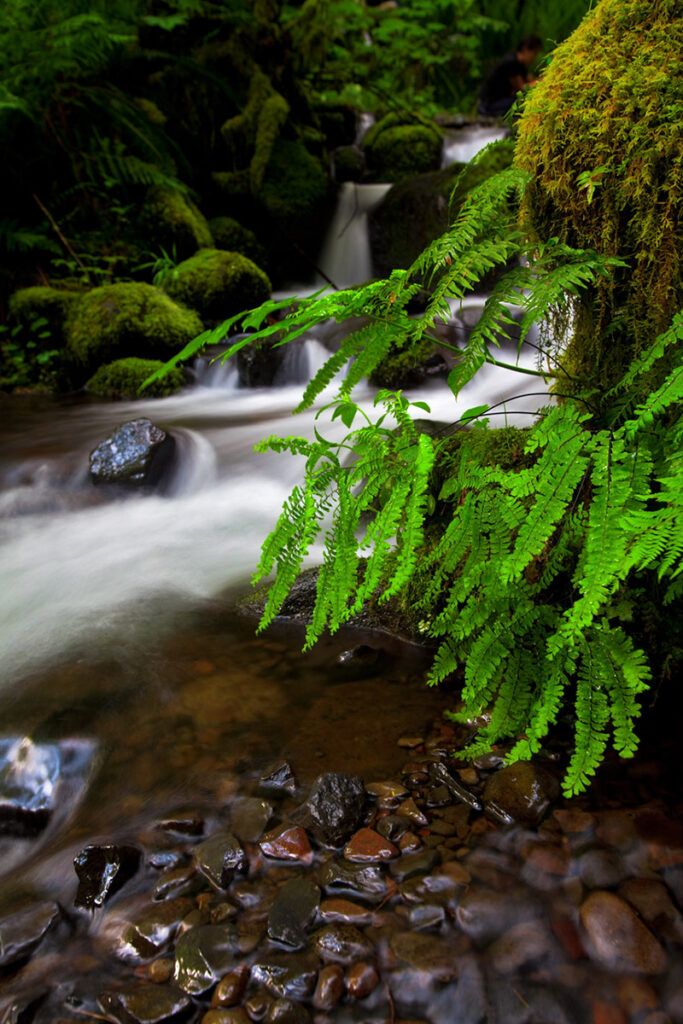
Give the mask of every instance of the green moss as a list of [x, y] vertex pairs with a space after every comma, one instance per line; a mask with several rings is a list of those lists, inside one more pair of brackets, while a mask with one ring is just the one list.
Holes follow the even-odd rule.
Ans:
[[365, 174], [365, 158], [360, 148], [354, 145], [345, 145], [334, 150], [333, 157], [335, 179], [339, 183], [347, 181], [360, 181]]
[[324, 199], [327, 189], [327, 177], [322, 163], [309, 153], [300, 142], [279, 138], [275, 145], [264, 176], [260, 197], [268, 214], [282, 222], [292, 221], [314, 214], [317, 205]]
[[396, 113], [391, 113], [371, 127], [363, 139], [362, 148], [365, 153], [369, 169], [378, 180], [395, 182], [414, 175], [436, 170], [440, 167], [442, 150], [443, 136], [440, 128], [428, 119]]
[[176, 367], [169, 371], [163, 378], [155, 380], [140, 395], [139, 388], [148, 377], [164, 365], [161, 361], [129, 357], [101, 366], [85, 385], [87, 391], [103, 397], [119, 398], [162, 397], [178, 392], [184, 383], [183, 371]]
[[239, 253], [255, 262], [259, 266], [264, 268], [267, 264], [267, 255], [265, 249], [259, 242], [254, 232], [243, 226], [235, 219], [225, 216], [219, 216], [209, 221], [209, 225], [214, 241], [215, 248]]
[[92, 368], [117, 358], [133, 356], [165, 359], [176, 352], [202, 331], [202, 323], [196, 313], [174, 301], [160, 290], [151, 285], [140, 283], [118, 283], [97, 288], [83, 296], [73, 308], [68, 320], [66, 333], [68, 346], [80, 363]]
[[271, 296], [271, 285], [267, 275], [252, 261], [239, 253], [207, 248], [177, 266], [177, 277], [167, 287], [169, 294], [198, 311], [205, 320], [220, 320], [248, 308], [258, 305]]
[[162, 247], [170, 254], [175, 252], [177, 258], [186, 258], [201, 248], [213, 246], [213, 241], [208, 223], [197, 207], [189, 198], [179, 191], [165, 188], [155, 188], [149, 192], [142, 214], [142, 226], [152, 244], [148, 247]]
[[434, 343], [422, 337], [417, 343], [403, 349], [393, 348], [370, 375], [369, 382], [375, 386], [394, 390], [419, 386], [428, 378], [441, 370], [445, 375], [447, 368]]
[[19, 326], [30, 332], [36, 320], [46, 320], [50, 337], [46, 342], [50, 348], [63, 343], [65, 321], [70, 310], [79, 297], [78, 292], [58, 289], [45, 286], [35, 286], [18, 290], [9, 298], [8, 313], [8, 321], [11, 326]]
[[[681, 255], [683, 248], [683, 190], [681, 130], [683, 119], [683, 46], [681, 36], [681, 7], [677, 0], [603, 0], [567, 41], [556, 48], [551, 65], [529, 96], [518, 129], [516, 162], [535, 176], [526, 194], [524, 213], [527, 224], [539, 241], [555, 236], [572, 245], [593, 248], [606, 255], [620, 255], [630, 266], [602, 283], [595, 294], [578, 309], [568, 359], [583, 379], [605, 386], [619, 378], [633, 356], [667, 326], [673, 313], [683, 306]], [[587, 179], [593, 171], [593, 189], [589, 192]]]

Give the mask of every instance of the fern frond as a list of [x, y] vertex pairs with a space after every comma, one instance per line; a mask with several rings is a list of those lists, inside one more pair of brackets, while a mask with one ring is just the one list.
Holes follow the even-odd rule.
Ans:
[[602, 760], [608, 739], [607, 727], [609, 711], [605, 690], [601, 688], [602, 679], [599, 661], [597, 665], [591, 636], [582, 640], [579, 645], [580, 657], [576, 690], [575, 707], [576, 711], [575, 748], [563, 781], [563, 790], [567, 796], [572, 796], [586, 788]]

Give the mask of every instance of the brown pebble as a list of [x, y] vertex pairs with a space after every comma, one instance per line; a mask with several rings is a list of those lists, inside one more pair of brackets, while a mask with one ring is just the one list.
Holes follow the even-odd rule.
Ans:
[[211, 1009], [201, 1017], [201, 1024], [249, 1024], [250, 1019], [245, 1010], [240, 1007], [231, 1008]]
[[561, 847], [548, 843], [536, 843], [531, 847], [526, 858], [528, 866], [535, 871], [563, 878], [567, 873], [570, 861], [570, 857], [567, 851]]
[[363, 999], [373, 992], [379, 982], [379, 978], [377, 972], [371, 965], [364, 962], [358, 962], [349, 969], [346, 976], [346, 986], [349, 996], [355, 999]]
[[224, 976], [218, 983], [214, 991], [211, 1001], [211, 1008], [237, 1006], [243, 999], [246, 989], [249, 976], [249, 968], [243, 965]]
[[392, 781], [381, 781], [366, 785], [366, 791], [376, 798], [379, 806], [385, 808], [393, 808], [404, 798], [408, 796], [408, 791], [402, 784]]
[[324, 967], [319, 973], [313, 1000], [314, 1007], [319, 1010], [329, 1010], [339, 1002], [344, 992], [344, 973], [342, 968], [334, 963]]
[[152, 983], [164, 984], [170, 980], [174, 970], [174, 961], [169, 958], [160, 958], [149, 964], [147, 968], [147, 977]]
[[402, 853], [409, 852], [414, 852], [422, 847], [422, 840], [415, 833], [407, 832], [400, 839], [398, 844], [399, 848]]
[[192, 663], [191, 668], [193, 673], [198, 676], [205, 676], [210, 675], [215, 672], [216, 668], [215, 664], [208, 660], [197, 660]]
[[374, 912], [350, 900], [339, 898], [332, 898], [323, 901], [318, 908], [318, 912], [321, 919], [326, 922], [339, 922], [360, 925], [368, 924], [373, 920]]
[[408, 749], [413, 749], [423, 744], [424, 742], [424, 737], [411, 736], [403, 736], [397, 742], [397, 746]]
[[579, 834], [587, 832], [593, 828], [595, 824], [595, 819], [593, 815], [588, 812], [577, 809], [555, 809], [553, 815], [560, 827], [565, 834]]
[[410, 819], [415, 825], [424, 826], [428, 824], [428, 820], [411, 797], [399, 805], [395, 812]]
[[614, 1005], [602, 1000], [597, 1000], [592, 1003], [593, 1018], [593, 1024], [628, 1024], [627, 1019], [620, 1007]]
[[597, 959], [609, 967], [646, 974], [662, 974], [666, 969], [668, 960], [664, 950], [653, 934], [625, 901], [611, 891], [595, 890], [589, 895], [580, 908], [581, 923], [590, 937]]
[[464, 769], [459, 769], [458, 774], [462, 783], [467, 786], [473, 786], [477, 784], [479, 780], [479, 776], [476, 770], [472, 768], [466, 768]]
[[671, 1018], [668, 1014], [661, 1011], [655, 1011], [642, 1020], [642, 1024], [672, 1024]]
[[301, 826], [283, 829], [278, 828], [266, 834], [261, 840], [259, 844], [262, 851], [266, 856], [276, 859], [294, 860], [307, 864], [312, 863], [313, 855], [307, 833]]
[[258, 992], [249, 998], [245, 1005], [245, 1009], [248, 1016], [251, 1021], [258, 1022], [262, 1021], [266, 1016], [274, 1001], [272, 997], [266, 993]]
[[638, 1014], [648, 1010], [654, 1010], [658, 1005], [659, 1000], [656, 992], [644, 979], [632, 976], [624, 976], [618, 980], [618, 998], [620, 1006], [629, 1015]]
[[400, 854], [398, 848], [392, 843], [370, 828], [362, 828], [353, 835], [344, 848], [344, 856], [349, 862], [370, 863], [384, 861], [392, 859]]

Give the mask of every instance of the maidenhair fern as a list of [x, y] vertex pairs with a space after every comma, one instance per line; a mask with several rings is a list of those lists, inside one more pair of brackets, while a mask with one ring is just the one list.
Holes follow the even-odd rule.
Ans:
[[[490, 411], [485, 405], [462, 414], [458, 445], [449, 431], [428, 437], [411, 418], [416, 408], [400, 393], [378, 392], [379, 417], [372, 422], [352, 398], [353, 387], [373, 370], [389, 350], [431, 338], [453, 303], [474, 289], [488, 271], [518, 257], [518, 265], [501, 277], [486, 301], [481, 318], [462, 348], [451, 346], [455, 364], [448, 381], [456, 397], [483, 365], [500, 363], [495, 350], [512, 326], [511, 306], [522, 308], [520, 348], [533, 324], [561, 315], [571, 323], [571, 299], [622, 262], [552, 241], [532, 254], [516, 229], [516, 206], [526, 184], [526, 175], [512, 168], [474, 188], [450, 229], [408, 269], [362, 287], [285, 304], [271, 302], [204, 335], [192, 346], [218, 342], [230, 328], [251, 331], [232, 344], [227, 356], [259, 338], [281, 346], [329, 319], [349, 322], [349, 333], [306, 389], [299, 410], [311, 406], [347, 362], [351, 364], [334, 397], [316, 415], [340, 419], [349, 432], [339, 441], [326, 440], [322, 427], [312, 441], [296, 437], [266, 439], [259, 448], [305, 456], [305, 481], [294, 489], [265, 545], [255, 580], [274, 576], [260, 629], [275, 618], [313, 543], [323, 544], [316, 603], [305, 644], [310, 645], [327, 629], [334, 631], [369, 602], [407, 593], [414, 613], [438, 644], [428, 681], [432, 685], [460, 672], [464, 720], [490, 708], [489, 719], [468, 750], [475, 754], [502, 740], [512, 740], [509, 759], [529, 758], [540, 750], [564, 706], [574, 704], [575, 746], [564, 777], [567, 794], [583, 790], [603, 758], [609, 740], [622, 757], [632, 756], [637, 744], [635, 724], [651, 670], [629, 629], [623, 596], [640, 574], [658, 575], [668, 588], [665, 600], [680, 598], [683, 573], [683, 420], [681, 416], [683, 315], [640, 356], [617, 385], [601, 394], [563, 386], [572, 382], [554, 342], [538, 341], [539, 368], [523, 370], [553, 382], [561, 401], [547, 406], [524, 433], [523, 455], [512, 468], [485, 457], [485, 446], [474, 443], [488, 427], [478, 422]], [[659, 373], [659, 383], [647, 400], [633, 409], [628, 398], [635, 383]], [[424, 314], [410, 317], [407, 305], [424, 286], [430, 295]], [[273, 324], [271, 313], [286, 314]]]

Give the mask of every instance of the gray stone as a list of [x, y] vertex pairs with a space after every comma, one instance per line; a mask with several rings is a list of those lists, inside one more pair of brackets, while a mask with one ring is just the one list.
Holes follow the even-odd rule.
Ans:
[[297, 788], [297, 782], [293, 771], [288, 762], [284, 761], [271, 766], [264, 772], [259, 781], [260, 788], [267, 792], [287, 794], [291, 794], [295, 792]]
[[427, 875], [441, 862], [441, 857], [436, 849], [426, 849], [413, 853], [407, 853], [390, 864], [390, 871], [395, 881], [402, 882], [416, 875]]
[[317, 952], [325, 961], [347, 965], [356, 960], [371, 957], [375, 951], [373, 943], [357, 928], [351, 924], [333, 923], [315, 933], [313, 937], [313, 945]]
[[90, 476], [95, 484], [116, 484], [128, 487], [153, 486], [158, 484], [168, 469], [175, 451], [175, 442], [172, 436], [153, 424], [150, 420], [144, 418], [124, 423], [90, 453]]
[[197, 866], [204, 876], [218, 889], [225, 889], [230, 885], [236, 873], [243, 872], [247, 869], [247, 860], [245, 852], [235, 836], [227, 832], [218, 832], [197, 846], [195, 853], [195, 858]]
[[231, 808], [231, 829], [235, 836], [243, 842], [254, 843], [261, 837], [267, 825], [273, 810], [272, 805], [261, 799], [250, 797], [241, 797], [234, 802]]
[[313, 953], [282, 953], [276, 952], [262, 956], [253, 964], [251, 975], [252, 981], [263, 986], [272, 994], [278, 998], [298, 1001], [311, 998], [315, 989], [319, 964], [319, 958]]
[[137, 982], [118, 989], [105, 991], [100, 998], [100, 1005], [107, 1016], [124, 1024], [159, 1024], [164, 1021], [169, 1021], [185, 1013], [191, 1007], [191, 1001], [185, 993], [173, 986]]
[[194, 996], [200, 995], [209, 989], [234, 966], [238, 939], [236, 929], [231, 925], [200, 925], [185, 932], [176, 942], [174, 980], [187, 993]]
[[320, 901], [320, 889], [306, 878], [295, 878], [286, 883], [279, 891], [271, 908], [268, 920], [268, 934], [270, 938], [295, 948], [301, 948], [306, 943], [306, 928], [313, 919]]
[[319, 881], [321, 886], [328, 895], [348, 895], [358, 897], [369, 902], [376, 902], [383, 898], [386, 893], [386, 881], [381, 868], [375, 865], [357, 865], [344, 861], [330, 861], [322, 866], [319, 875]]

